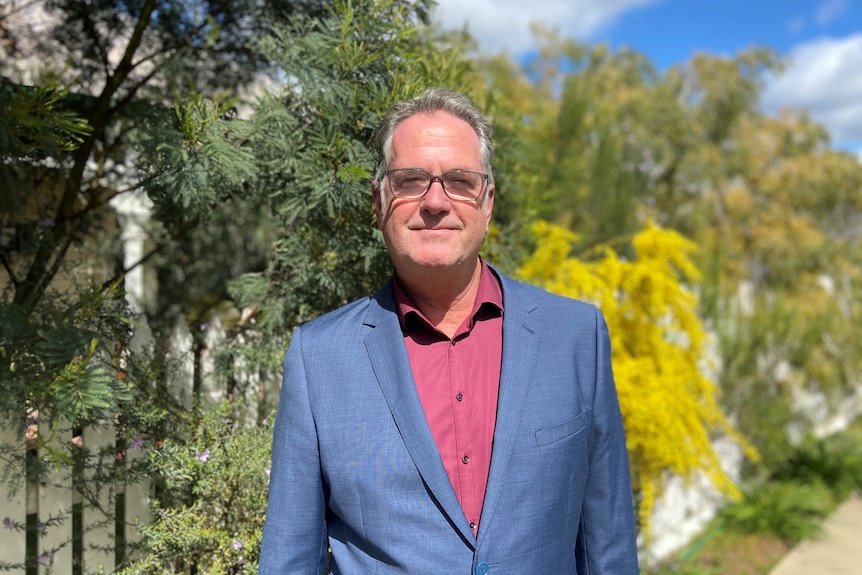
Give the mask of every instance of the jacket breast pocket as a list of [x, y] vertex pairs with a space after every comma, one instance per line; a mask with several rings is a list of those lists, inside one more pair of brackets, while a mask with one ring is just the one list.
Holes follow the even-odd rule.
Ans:
[[537, 445], [540, 447], [548, 445], [576, 435], [586, 428], [587, 415], [586, 410], [582, 412], [570, 420], [554, 426], [537, 430], [535, 434]]

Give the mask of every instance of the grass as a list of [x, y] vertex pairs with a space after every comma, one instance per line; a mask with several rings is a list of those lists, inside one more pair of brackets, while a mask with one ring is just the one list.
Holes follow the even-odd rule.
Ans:
[[796, 450], [791, 458], [772, 473], [769, 480], [747, 490], [743, 499], [722, 509], [701, 535], [684, 550], [648, 573], [654, 575], [767, 575], [787, 552], [800, 541], [816, 537], [820, 532], [823, 520], [853, 491], [862, 492], [860, 448], [862, 444], [862, 418], [857, 418], [847, 430], [825, 440], [805, 443]]
[[654, 575], [766, 575], [792, 547], [777, 537], [765, 535], [750, 535], [722, 532], [713, 528], [712, 532], [708, 532], [678, 557], [667, 562], [656, 571]]

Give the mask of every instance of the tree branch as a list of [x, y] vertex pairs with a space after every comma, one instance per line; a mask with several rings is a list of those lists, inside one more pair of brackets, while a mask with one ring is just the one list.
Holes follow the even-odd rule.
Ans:
[[80, 219], [72, 219], [75, 202], [80, 192], [85, 168], [98, 140], [103, 137], [108, 118], [112, 110], [111, 100], [134, 67], [133, 58], [143, 39], [143, 35], [149, 24], [150, 18], [156, 7], [156, 0], [146, 0], [122, 58], [113, 75], [109, 76], [105, 88], [97, 99], [90, 121], [93, 131], [82, 143], [74, 155], [74, 163], [65, 184], [63, 194], [55, 214], [55, 225], [43, 237], [24, 280], [16, 289], [13, 302], [24, 310], [25, 316], [30, 314], [55, 276], [65, 256], [73, 236], [80, 224]]
[[2, 260], [3, 266], [8, 274], [13, 287], [17, 288], [21, 284], [20, 280], [15, 273], [11, 266], [8, 255], [5, 251], [0, 252], [0, 260]]

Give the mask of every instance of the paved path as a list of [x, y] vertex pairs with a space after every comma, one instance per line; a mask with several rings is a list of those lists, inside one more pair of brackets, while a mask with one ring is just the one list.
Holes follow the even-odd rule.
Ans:
[[819, 539], [803, 542], [788, 553], [778, 564], [770, 575], [862, 575], [862, 496], [857, 495], [844, 502], [826, 521], [823, 534]]

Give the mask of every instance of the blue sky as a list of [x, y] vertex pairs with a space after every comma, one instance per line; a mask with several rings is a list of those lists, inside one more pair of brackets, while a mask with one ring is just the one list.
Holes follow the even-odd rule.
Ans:
[[481, 50], [492, 53], [504, 51], [517, 58], [529, 53], [534, 47], [529, 25], [536, 21], [557, 30], [561, 35], [587, 42], [605, 42], [616, 48], [625, 46], [646, 55], [661, 69], [686, 61], [698, 50], [726, 56], [753, 45], [767, 46], [786, 58], [787, 67], [780, 76], [768, 79], [761, 105], [770, 114], [781, 108], [805, 109], [831, 132], [834, 147], [856, 151], [862, 156], [862, 0], [442, 0], [438, 0], [437, 20], [444, 26], [459, 27], [465, 23], [478, 42]]

